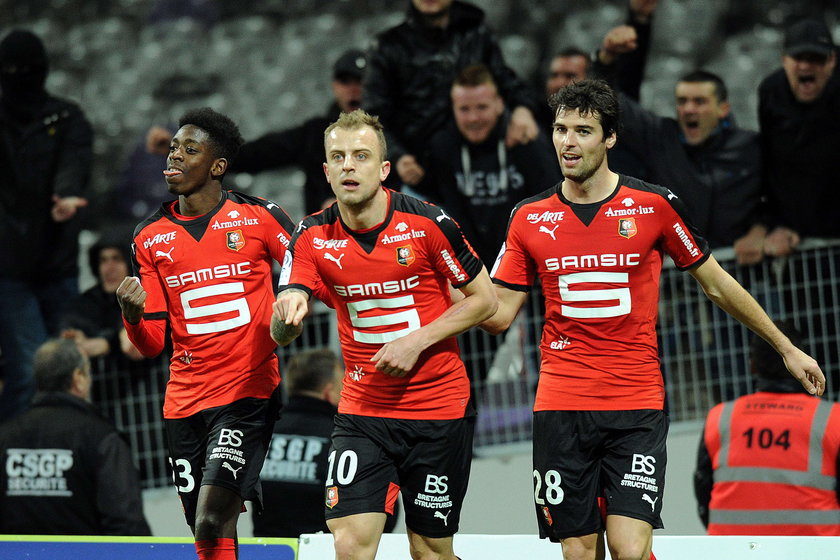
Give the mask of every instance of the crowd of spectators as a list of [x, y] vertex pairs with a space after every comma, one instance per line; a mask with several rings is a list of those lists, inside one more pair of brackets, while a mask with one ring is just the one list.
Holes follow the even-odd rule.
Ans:
[[[840, 77], [836, 72], [836, 46], [822, 11], [778, 23], [783, 35], [779, 66], [757, 84], [759, 131], [742, 128], [731, 106], [726, 77], [698, 67], [675, 78], [673, 119], [647, 110], [641, 93], [650, 46], [669, 38], [656, 36], [657, 0], [628, 0], [626, 23], [550, 54], [538, 87], [508, 58], [480, 8], [459, 0], [410, 0], [403, 20], [335, 57], [329, 78], [332, 100], [324, 113], [285, 130], [268, 132], [245, 144], [232, 169], [232, 184], [247, 174], [291, 166], [304, 171], [298, 219], [329, 204], [332, 194], [323, 175], [323, 129], [341, 113], [361, 107], [383, 119], [394, 171], [390, 185], [437, 203], [458, 220], [489, 270], [501, 245], [507, 215], [516, 202], [551, 187], [561, 178], [551, 142], [552, 120], [545, 98], [573, 80], [600, 76], [620, 91], [624, 120], [612, 158], [618, 171], [669, 187], [692, 209], [692, 219], [715, 248], [731, 247], [742, 266], [791, 254], [804, 238], [840, 238], [840, 222], [834, 217], [840, 198], [831, 166], [833, 141], [840, 126]], [[0, 189], [0, 423], [26, 412], [36, 391], [31, 365], [37, 348], [51, 336], [73, 340], [87, 357], [110, 357], [109, 367], [120, 368], [143, 359], [125, 336], [113, 293], [130, 268], [127, 235], [115, 239], [104, 227], [126, 228], [152, 213], [165, 197], [162, 171], [171, 134], [168, 122], [144, 122], [143, 139], [135, 143], [120, 175], [105, 179], [114, 185], [103, 204], [93, 204], [90, 194], [91, 175], [98, 173], [94, 157], [94, 130], [85, 114], [89, 107], [47, 90], [50, 62], [44, 38], [22, 28], [0, 28], [0, 169], [3, 177]], [[79, 292], [79, 230], [90, 227], [100, 239], [89, 252], [94, 287]], [[200, 24], [210, 29], [226, 16], [218, 6]], [[151, 12], [162, 19], [167, 3], [158, 3]], [[171, 17], [194, 17], [200, 7]], [[114, 148], [113, 158], [129, 155]], [[826, 332], [836, 336], [836, 325]]]

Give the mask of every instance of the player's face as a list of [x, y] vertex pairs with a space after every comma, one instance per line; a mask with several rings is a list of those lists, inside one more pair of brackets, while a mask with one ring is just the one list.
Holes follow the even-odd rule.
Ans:
[[546, 82], [546, 92], [548, 96], [552, 95], [564, 87], [575, 81], [579, 81], [586, 78], [587, 66], [588, 63], [586, 58], [579, 55], [569, 56], [555, 57], [550, 64], [549, 75]]
[[725, 101], [719, 101], [715, 93], [715, 85], [711, 82], [679, 82], [676, 87], [676, 100], [677, 120], [688, 145], [696, 146], [705, 142], [718, 126], [722, 120], [729, 114], [729, 104]]
[[341, 80], [337, 79], [332, 82], [333, 93], [340, 110], [348, 113], [360, 108], [362, 99], [362, 81], [353, 78]]
[[220, 175], [224, 170], [227, 161], [216, 157], [211, 143], [209, 134], [204, 130], [193, 125], [186, 125], [177, 131], [170, 144], [166, 170], [164, 174], [170, 193], [178, 195], [188, 195], [198, 190], [211, 181], [214, 175]]
[[581, 183], [593, 176], [598, 170], [607, 165], [606, 151], [613, 147], [616, 141], [615, 133], [604, 139], [602, 126], [596, 114], [581, 115], [578, 109], [569, 110], [560, 110], [557, 114], [554, 124], [553, 141], [563, 175], [567, 179]]
[[493, 84], [483, 84], [475, 87], [455, 86], [451, 89], [451, 98], [456, 124], [460, 132], [470, 143], [477, 144], [486, 140], [496, 125], [504, 107], [502, 100]]
[[115, 293], [123, 279], [129, 274], [128, 265], [124, 258], [122, 252], [115, 248], [104, 248], [99, 252], [98, 267], [99, 275], [103, 289], [107, 293]]
[[352, 208], [362, 208], [381, 190], [381, 183], [387, 176], [390, 169], [390, 163], [384, 160], [380, 144], [374, 129], [368, 126], [363, 126], [355, 129], [334, 128], [326, 139], [325, 145], [327, 161], [324, 165], [325, 174], [339, 203]]
[[828, 57], [815, 53], [804, 53], [794, 57], [790, 56], [783, 56], [783, 66], [789, 86], [796, 100], [802, 103], [810, 103], [818, 99], [822, 94], [834, 70], [836, 59], [834, 52]]

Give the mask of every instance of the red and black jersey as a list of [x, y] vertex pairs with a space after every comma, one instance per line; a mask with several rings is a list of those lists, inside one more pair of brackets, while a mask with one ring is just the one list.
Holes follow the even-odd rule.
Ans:
[[559, 185], [516, 206], [509, 221], [507, 238], [493, 271], [493, 281], [512, 290], [527, 291], [538, 275], [546, 303], [546, 314], [541, 345], [541, 372], [534, 410], [608, 410], [663, 409], [664, 389], [659, 363], [656, 335], [660, 273], [664, 254], [670, 255], [680, 270], [701, 264], [709, 255], [708, 245], [686, 220], [686, 208], [670, 190], [622, 175], [611, 197], [594, 204], [574, 204], [564, 198]]
[[162, 350], [165, 321], [170, 324], [173, 351], [164, 407], [164, 418], [183, 418], [201, 410], [230, 403], [245, 397], [268, 398], [279, 383], [276, 345], [270, 337], [269, 325], [274, 297], [272, 281], [272, 259], [282, 262], [294, 228], [293, 222], [277, 204], [264, 199], [224, 190], [220, 203], [209, 214], [188, 219], [172, 212], [176, 202], [165, 203], [160, 210], [137, 227], [132, 246], [135, 270], [147, 295], [144, 318], [138, 325], [125, 324], [131, 340], [145, 355], [155, 355]]
[[457, 288], [467, 284], [480, 273], [483, 266], [455, 223], [441, 208], [389, 190], [388, 214], [381, 224], [369, 230], [354, 231], [343, 223], [336, 204], [303, 220], [295, 233], [281, 273], [281, 286], [314, 292], [321, 281], [336, 311], [346, 373], [339, 409], [343, 413], [405, 419], [451, 419], [463, 417], [469, 397], [468, 381], [455, 338], [445, 339], [425, 350], [412, 371], [405, 378], [395, 378], [376, 370], [371, 359], [384, 344], [403, 336], [435, 320], [451, 306], [449, 283]]

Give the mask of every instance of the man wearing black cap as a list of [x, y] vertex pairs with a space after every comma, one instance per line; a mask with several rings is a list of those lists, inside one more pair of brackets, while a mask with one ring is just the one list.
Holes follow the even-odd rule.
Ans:
[[[235, 173], [256, 173], [295, 165], [305, 173], [306, 179], [303, 187], [304, 213], [308, 214], [319, 211], [327, 201], [333, 201], [333, 193], [324, 175], [323, 167], [324, 159], [323, 137], [324, 129], [343, 112], [350, 112], [361, 107], [362, 95], [362, 81], [367, 65], [365, 52], [355, 49], [350, 49], [342, 54], [333, 65], [332, 88], [334, 100], [325, 115], [312, 118], [296, 127], [281, 131], [270, 132], [255, 140], [244, 143], [231, 170]], [[149, 132], [147, 150], [152, 153], [161, 146], [168, 147], [173, 133], [160, 127], [153, 127]]]
[[840, 132], [840, 79], [835, 72], [836, 54], [831, 34], [824, 22], [816, 19], [804, 19], [788, 27], [785, 34], [782, 67], [763, 80], [759, 87], [759, 120], [762, 148], [764, 190], [769, 206], [765, 224], [769, 233], [764, 242], [764, 254], [777, 256], [789, 254], [803, 237], [840, 238], [840, 221], [837, 217], [840, 206], [840, 182], [835, 168], [836, 142]]
[[84, 194], [91, 172], [93, 130], [77, 104], [51, 96], [45, 89], [48, 67], [46, 50], [41, 40], [29, 31], [13, 30], [4, 37], [0, 45], [0, 345], [3, 352], [5, 384], [0, 400], [0, 422], [28, 409], [33, 393], [32, 358], [39, 345], [56, 332], [64, 304], [78, 293], [78, 234], [81, 223], [76, 211], [87, 204]]

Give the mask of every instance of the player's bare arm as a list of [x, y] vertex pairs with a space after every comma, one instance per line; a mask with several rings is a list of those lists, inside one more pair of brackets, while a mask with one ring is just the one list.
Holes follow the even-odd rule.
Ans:
[[422, 351], [440, 341], [459, 334], [480, 323], [495, 312], [497, 303], [492, 284], [486, 269], [482, 268], [481, 272], [470, 282], [459, 289], [465, 297], [450, 307], [436, 319], [423, 327], [391, 342], [387, 343], [370, 359], [376, 363], [376, 369], [395, 377], [405, 377], [415, 365]]
[[144, 312], [147, 295], [138, 278], [133, 277], [125, 277], [116, 291], [116, 296], [126, 321], [132, 324], [136, 324], [140, 322]]
[[286, 346], [299, 336], [302, 331], [302, 320], [308, 312], [308, 294], [302, 290], [290, 288], [281, 292], [272, 306], [273, 312], [270, 324], [270, 333], [273, 340], [280, 346]]
[[825, 389], [825, 377], [818, 364], [814, 359], [795, 346], [791, 342], [773, 323], [762, 308], [750, 294], [710, 256], [708, 260], [689, 271], [701, 285], [707, 296], [721, 308], [771, 344], [783, 358], [787, 368], [793, 377], [797, 379], [810, 394], [822, 395]]
[[527, 293], [514, 290], [496, 284], [494, 287], [496, 296], [498, 300], [498, 306], [496, 312], [489, 318], [477, 325], [482, 329], [491, 334], [500, 334], [509, 328], [527, 298]]

